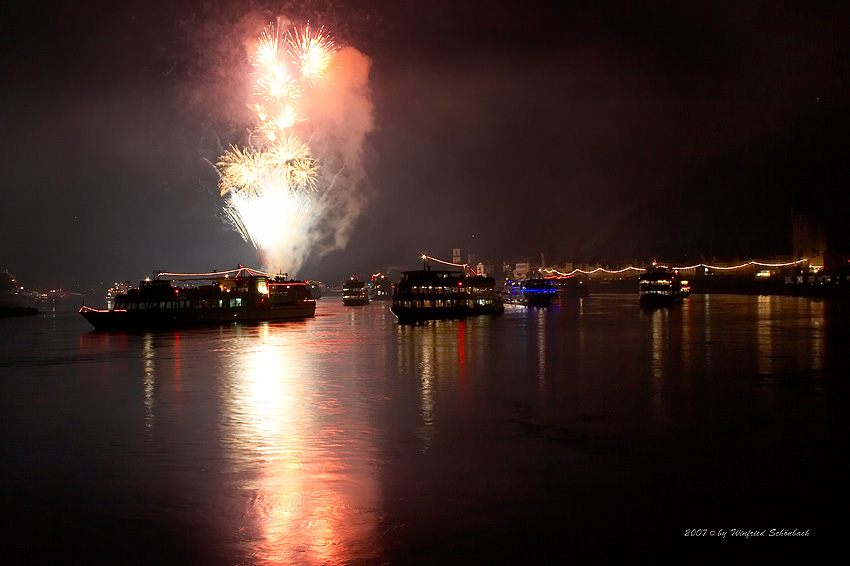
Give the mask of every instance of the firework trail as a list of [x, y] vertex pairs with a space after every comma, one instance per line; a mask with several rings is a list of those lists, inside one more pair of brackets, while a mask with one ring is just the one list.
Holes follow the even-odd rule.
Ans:
[[[250, 136], [250, 146], [245, 148], [233, 146], [220, 157], [217, 165], [221, 195], [227, 197], [223, 213], [243, 239], [262, 252], [265, 270], [296, 273], [307, 256], [317, 247], [319, 254], [345, 246], [351, 227], [365, 205], [365, 196], [357, 190], [364, 177], [361, 161], [361, 144], [373, 125], [367, 80], [369, 59], [352, 48], [339, 49], [321, 29], [289, 27], [281, 17], [276, 24], [267, 26], [256, 42], [252, 60], [256, 77], [251, 108], [256, 120]], [[318, 150], [315, 154], [299, 134], [304, 135]]]

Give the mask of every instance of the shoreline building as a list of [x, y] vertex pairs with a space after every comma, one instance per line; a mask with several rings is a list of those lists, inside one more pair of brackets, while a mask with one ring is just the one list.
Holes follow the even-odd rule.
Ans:
[[793, 260], [808, 259], [810, 269], [819, 270], [824, 268], [824, 254], [827, 248], [825, 223], [815, 214], [794, 210], [792, 215], [793, 251]]

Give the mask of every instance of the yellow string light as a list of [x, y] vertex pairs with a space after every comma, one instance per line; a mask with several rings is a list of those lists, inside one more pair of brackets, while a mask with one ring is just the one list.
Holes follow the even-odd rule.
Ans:
[[[802, 259], [791, 262], [781, 263], [768, 263], [753, 261], [735, 266], [714, 266], [702, 263], [689, 266], [676, 267], [660, 266], [681, 271], [703, 267], [703, 268], [721, 270], [734, 270], [752, 266], [776, 268], [786, 267], [808, 262], [808, 259]], [[632, 270], [637, 271], [644, 271], [647, 269], [633, 266], [629, 266], [618, 270], [609, 270], [600, 267], [592, 270], [587, 270], [575, 269], [571, 272], [567, 273], [554, 269], [543, 269], [544, 272], [564, 277], [571, 277], [578, 273], [588, 275], [600, 272], [611, 274], [617, 274]]]

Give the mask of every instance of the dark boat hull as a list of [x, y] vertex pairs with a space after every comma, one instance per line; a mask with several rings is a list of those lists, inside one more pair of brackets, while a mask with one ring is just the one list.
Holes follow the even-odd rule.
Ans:
[[316, 304], [314, 300], [293, 304], [279, 305], [269, 308], [243, 308], [179, 309], [147, 309], [130, 311], [112, 310], [99, 310], [82, 307], [79, 312], [96, 330], [156, 330], [208, 325], [230, 324], [235, 322], [244, 323], [272, 322], [310, 318], [314, 316]]
[[528, 294], [523, 296], [522, 296], [516, 300], [517, 304], [533, 307], [547, 307], [551, 305], [554, 298], [554, 294]]

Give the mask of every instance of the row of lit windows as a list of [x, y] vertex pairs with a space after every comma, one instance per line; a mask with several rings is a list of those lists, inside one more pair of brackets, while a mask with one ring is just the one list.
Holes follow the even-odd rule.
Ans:
[[398, 306], [412, 308], [449, 308], [466, 307], [473, 308], [477, 306], [486, 306], [495, 304], [494, 299], [471, 299], [467, 300], [459, 299], [438, 299], [436, 300], [397, 300], [393, 303]]
[[671, 286], [672, 282], [668, 280], [657, 280], [653, 281], [648, 281], [640, 282], [640, 287], [663, 286]]
[[451, 286], [447, 287], [441, 286], [414, 286], [408, 289], [400, 288], [396, 292], [401, 295], [418, 294], [462, 294], [466, 295], [470, 294], [478, 295], [492, 293], [492, 289], [481, 287], [463, 287]]
[[116, 304], [116, 309], [133, 310], [166, 309], [208, 308], [223, 308], [228, 305], [231, 308], [237, 308], [243, 306], [242, 298], [235, 298], [227, 300], [220, 299], [214, 300], [206, 300], [195, 302], [187, 300], [159, 301], [120, 303]]

